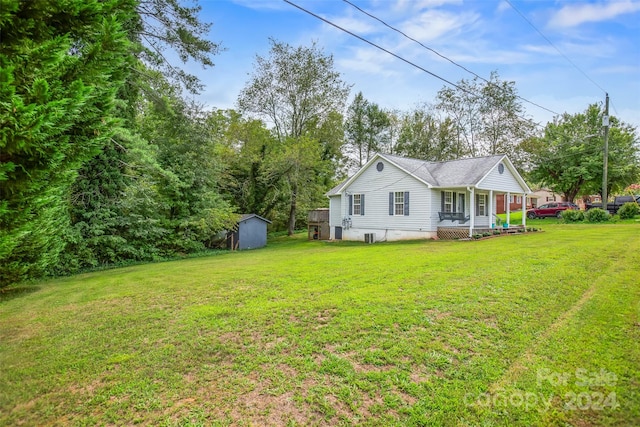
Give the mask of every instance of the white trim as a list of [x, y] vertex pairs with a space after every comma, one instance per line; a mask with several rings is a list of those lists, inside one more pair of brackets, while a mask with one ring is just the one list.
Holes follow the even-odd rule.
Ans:
[[500, 163], [505, 162], [510, 172], [518, 182], [526, 194], [532, 193], [532, 191], [524, 180], [508, 157], [504, 154], [499, 161], [481, 178], [475, 186], [476, 188], [481, 189], [478, 185], [483, 181], [497, 168]]

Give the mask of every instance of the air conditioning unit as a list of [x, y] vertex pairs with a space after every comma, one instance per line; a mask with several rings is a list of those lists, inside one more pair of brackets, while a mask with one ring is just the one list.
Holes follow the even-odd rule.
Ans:
[[365, 233], [364, 236], [365, 243], [374, 243], [375, 241], [375, 233]]

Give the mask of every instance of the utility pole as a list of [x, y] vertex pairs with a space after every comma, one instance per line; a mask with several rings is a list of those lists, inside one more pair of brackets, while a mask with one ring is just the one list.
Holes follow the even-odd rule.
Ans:
[[604, 145], [603, 168], [602, 195], [602, 205], [605, 212], [608, 212], [607, 207], [607, 202], [608, 196], [607, 191], [607, 187], [608, 155], [608, 145], [609, 123], [609, 96], [607, 92], [606, 95], [605, 110], [602, 122], [604, 129]]

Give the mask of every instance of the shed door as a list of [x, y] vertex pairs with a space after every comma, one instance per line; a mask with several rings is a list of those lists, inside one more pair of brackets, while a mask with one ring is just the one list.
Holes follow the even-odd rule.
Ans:
[[335, 239], [338, 240], [342, 240], [342, 227], [340, 226], [336, 226], [335, 229]]

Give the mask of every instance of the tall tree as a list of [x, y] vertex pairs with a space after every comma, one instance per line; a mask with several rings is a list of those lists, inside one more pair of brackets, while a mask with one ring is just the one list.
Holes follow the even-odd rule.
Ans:
[[[598, 104], [591, 104], [584, 113], [570, 114], [565, 113], [546, 126], [543, 137], [532, 138], [522, 145], [530, 155], [533, 166], [530, 175], [531, 180], [547, 186], [564, 197], [567, 201], [572, 201], [580, 194], [588, 194], [601, 193], [603, 168], [603, 139], [601, 128], [603, 110]], [[611, 117], [610, 122], [612, 127], [609, 138], [610, 152], [608, 174], [609, 191], [618, 191], [637, 180], [640, 169], [638, 138], [636, 129], [619, 121], [615, 117]]]
[[[269, 57], [257, 56], [254, 71], [249, 81], [239, 95], [238, 104], [241, 110], [265, 119], [273, 128], [278, 141], [286, 147], [298, 142], [304, 147], [308, 142], [302, 138], [308, 136], [312, 129], [320, 126], [330, 119], [332, 113], [343, 110], [345, 101], [350, 89], [341, 79], [339, 73], [334, 70], [333, 57], [325, 55], [314, 42], [311, 47], [293, 47], [285, 43], [276, 42], [272, 39]], [[287, 172], [283, 171], [283, 176], [287, 175], [285, 189], [290, 194], [288, 230], [291, 235], [295, 228], [298, 199], [302, 193], [311, 189], [303, 184], [302, 178], [308, 179], [302, 171], [310, 164], [306, 159], [302, 162], [296, 162], [295, 173], [293, 168], [286, 168]], [[312, 153], [317, 153], [316, 162], [322, 162], [321, 150], [312, 150]], [[295, 153], [299, 150], [291, 149], [283, 153]], [[315, 173], [312, 167], [306, 172]]]
[[222, 154], [223, 172], [224, 176], [221, 180], [221, 188], [227, 199], [237, 207], [241, 213], [256, 213], [264, 217], [272, 218], [275, 210], [288, 202], [280, 189], [281, 173], [271, 165], [276, 160], [279, 142], [266, 126], [259, 120], [243, 118], [240, 114], [233, 110], [215, 112], [209, 119], [212, 124], [220, 133], [225, 146]]
[[[131, 39], [137, 42], [134, 52], [137, 58], [144, 63], [146, 67], [160, 71], [170, 81], [177, 84], [191, 93], [198, 93], [202, 88], [202, 84], [196, 76], [187, 72], [168, 60], [166, 56], [166, 50], [172, 50], [183, 64], [192, 61], [205, 67], [214, 67], [213, 56], [218, 54], [222, 50], [221, 45], [208, 39], [208, 34], [212, 24], [204, 22], [198, 17], [201, 9], [196, 0], [194, 6], [186, 6], [181, 0], [137, 0], [137, 6], [138, 18], [135, 23], [129, 26]], [[145, 77], [144, 73], [138, 76], [138, 84], [144, 85]]]
[[519, 100], [514, 82], [501, 81], [497, 72], [492, 72], [488, 81], [481, 81], [478, 77], [470, 81], [462, 79], [457, 84], [457, 88], [444, 88], [438, 91], [436, 108], [453, 121], [456, 125], [458, 152], [464, 156], [474, 156], [509, 153], [515, 163], [519, 163], [520, 155], [517, 151], [520, 142], [532, 135], [534, 127], [533, 122], [524, 117], [524, 108]]
[[391, 123], [388, 114], [376, 104], [366, 100], [360, 91], [355, 97], [347, 111], [346, 130], [348, 143], [358, 160], [358, 167], [362, 167], [369, 159], [372, 154], [379, 151], [388, 146], [390, 142], [390, 137], [389, 130]]
[[457, 158], [455, 134], [451, 120], [447, 118], [443, 121], [433, 114], [431, 108], [425, 105], [417, 108], [403, 115], [396, 151], [399, 154], [421, 159], [435, 161], [443, 161]]
[[3, 2], [0, 14], [0, 148], [0, 286], [39, 275], [55, 263], [64, 245], [62, 236], [68, 229], [69, 218], [66, 206], [68, 191], [79, 167], [98, 152], [111, 137], [115, 126], [113, 111], [116, 94], [128, 75], [130, 46], [123, 26], [134, 16], [135, 2], [126, 0], [71, 0], [64, 2]]
[[[72, 189], [72, 232], [67, 235], [67, 248], [64, 259], [58, 266], [64, 270], [69, 271], [88, 266], [118, 262], [129, 259], [146, 260], [202, 248], [204, 238], [193, 231], [194, 227], [185, 227], [177, 224], [196, 214], [197, 208], [186, 202], [191, 214], [168, 213], [165, 207], [178, 205], [186, 201], [171, 200], [168, 189], [178, 186], [183, 190], [170, 194], [192, 200], [199, 187], [185, 183], [185, 175], [176, 174], [176, 165], [166, 161], [166, 153], [159, 141], [171, 141], [176, 151], [198, 150], [190, 143], [194, 140], [209, 144], [209, 136], [204, 137], [202, 119], [197, 112], [187, 112], [188, 104], [181, 100], [183, 90], [194, 93], [202, 88], [198, 79], [167, 60], [166, 52], [171, 49], [182, 62], [192, 60], [204, 66], [213, 66], [212, 56], [219, 52], [219, 46], [205, 38], [210, 25], [198, 20], [199, 6], [189, 7], [176, 0], [143, 0], [134, 2], [135, 11], [125, 25], [129, 41], [130, 77], [118, 93], [118, 115], [121, 127], [112, 138], [105, 141], [98, 154], [83, 165]], [[204, 169], [201, 174], [209, 179], [218, 172]], [[226, 217], [226, 203], [221, 203], [221, 219]], [[75, 259], [77, 252], [83, 254], [81, 263]], [[176, 128], [184, 131], [177, 139]], [[157, 124], [150, 133], [150, 122]], [[217, 194], [207, 183], [210, 194]], [[175, 127], [168, 127], [165, 123], [174, 123]], [[157, 189], [167, 190], [163, 195]]]

